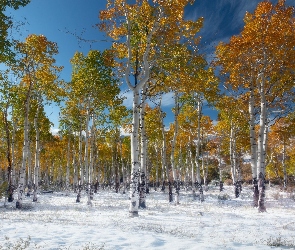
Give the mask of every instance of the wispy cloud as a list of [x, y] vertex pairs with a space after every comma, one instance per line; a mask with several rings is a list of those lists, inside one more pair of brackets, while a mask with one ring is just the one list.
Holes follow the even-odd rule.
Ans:
[[130, 109], [132, 108], [133, 102], [133, 93], [130, 89], [129, 91], [124, 91], [122, 94], [123, 97], [125, 97], [125, 100], [123, 101], [123, 105]]
[[59, 131], [59, 129], [57, 128], [51, 127], [50, 129], [50, 133], [54, 135], [57, 135]]
[[[174, 105], [174, 100], [173, 93], [166, 93], [161, 96], [162, 102], [161, 100], [162, 107], [170, 107]], [[121, 95], [125, 97], [125, 100], [123, 101], [123, 105], [131, 109], [133, 104], [133, 95], [132, 91], [128, 90], [130, 91], [126, 91]], [[147, 103], [150, 105], [148, 106], [154, 107], [159, 104], [160, 100], [160, 98], [152, 100], [147, 100]]]
[[175, 102], [174, 101], [174, 94], [170, 92], [171, 93], [164, 94], [162, 97], [162, 106], [165, 107], [169, 107], [173, 106]]
[[[249, 12], [253, 12], [258, 4], [262, 0], [209, 0], [205, 1], [195, 1], [194, 5], [187, 7], [186, 11], [187, 15], [185, 18], [195, 20], [201, 17], [204, 17], [204, 25], [199, 35], [203, 37], [203, 44], [210, 46], [213, 41], [220, 40], [238, 33], [242, 30], [244, 24], [243, 19], [247, 11]], [[273, 0], [270, 2], [276, 3], [278, 0]]]

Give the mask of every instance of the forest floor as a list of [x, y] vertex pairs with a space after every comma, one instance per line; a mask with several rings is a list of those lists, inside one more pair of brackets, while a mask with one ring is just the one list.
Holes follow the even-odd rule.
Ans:
[[20, 210], [15, 209], [15, 201], [4, 206], [4, 199], [0, 199], [0, 249], [78, 249], [91, 250], [98, 249], [102, 250], [137, 249], [167, 249], [171, 250], [192, 249], [295, 249], [295, 192], [282, 192], [278, 187], [266, 187], [266, 201], [267, 213], [258, 213], [257, 208], [252, 208], [252, 191], [250, 186], [244, 187], [239, 198], [234, 198], [234, 191], [232, 186], [225, 186], [222, 196], [228, 198], [224, 200], [217, 199], [220, 194], [218, 187], [209, 186], [209, 190], [205, 194], [205, 201], [201, 202], [193, 199], [191, 192], [181, 191], [180, 204], [168, 203], [168, 194], [151, 190], [147, 198], [147, 209], [140, 209], [138, 217], [130, 217], [128, 211], [129, 205], [128, 194], [117, 194], [110, 190], [100, 190], [94, 197], [92, 206], [87, 205], [86, 195], [82, 196], [80, 203], [76, 203], [76, 194], [67, 195], [63, 192], [40, 194], [38, 202], [31, 202], [31, 197], [26, 197], [24, 201], [24, 207]]

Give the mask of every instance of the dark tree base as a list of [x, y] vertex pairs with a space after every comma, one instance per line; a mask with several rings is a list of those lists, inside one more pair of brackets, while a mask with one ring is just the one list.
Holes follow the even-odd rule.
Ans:
[[16, 203], [16, 207], [17, 209], [21, 209], [22, 208], [22, 204], [18, 201]]
[[129, 216], [132, 217], [138, 217], [139, 216], [138, 211], [136, 211], [130, 212], [129, 210]]
[[14, 199], [12, 195], [9, 195], [8, 198], [8, 202], [13, 202]]
[[169, 202], [172, 202], [173, 200], [172, 185], [172, 184], [169, 180], [168, 184], [169, 194]]
[[258, 183], [256, 178], [254, 178], [253, 181], [253, 207], [258, 207], [259, 193], [258, 187]]
[[76, 199], [76, 203], [79, 203], [80, 201], [80, 195], [78, 194]]
[[193, 200], [196, 200], [197, 198], [196, 191], [194, 189], [192, 192]]
[[144, 202], [139, 202], [139, 208], [145, 209], [146, 207], [146, 203]]

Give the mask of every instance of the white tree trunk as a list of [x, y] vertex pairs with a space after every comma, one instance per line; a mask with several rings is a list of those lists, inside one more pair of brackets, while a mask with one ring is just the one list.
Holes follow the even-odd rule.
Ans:
[[284, 175], [283, 186], [284, 189], [288, 188], [287, 187], [287, 173], [285, 161], [286, 155], [286, 147], [285, 142], [283, 142], [283, 146], [282, 159], [283, 175]]
[[200, 153], [201, 135], [201, 123], [202, 109], [202, 105], [201, 101], [199, 97], [197, 97], [197, 101], [198, 121], [197, 135], [196, 146], [196, 156], [195, 160], [196, 166], [196, 185], [197, 185], [199, 189], [200, 201], [203, 202], [204, 200], [203, 190], [201, 182], [200, 167], [200, 162], [199, 160], [200, 156], [199, 151]]
[[35, 154], [35, 162], [34, 173], [34, 177], [33, 188], [34, 186], [33, 201], [36, 202], [37, 200], [37, 196], [39, 177], [40, 159], [40, 133], [38, 123], [38, 119], [39, 107], [38, 107], [35, 119], [34, 120], [34, 124], [36, 133], [36, 137]]
[[193, 155], [192, 148], [190, 145], [189, 148], [187, 151], [189, 154], [191, 169], [191, 174], [192, 190], [193, 198], [196, 199], [196, 180], [195, 167], [195, 163], [193, 159]]
[[139, 99], [139, 91], [136, 87], [133, 91], [133, 115], [131, 141], [131, 170], [130, 191], [130, 204], [129, 211], [132, 216], [138, 216], [139, 198], [138, 187], [140, 175], [139, 149], [139, 140], [138, 136], [139, 122], [139, 104], [140, 106]]
[[69, 179], [70, 175], [70, 158], [71, 144], [70, 146], [71, 142], [71, 137], [70, 139], [71, 134], [69, 130], [68, 138], [67, 151], [67, 158], [66, 173], [66, 190], [67, 196], [68, 194], [70, 183]]
[[230, 137], [230, 158], [231, 168], [231, 172], [233, 184], [234, 186], [236, 182], [236, 159], [235, 155], [236, 155], [234, 146], [235, 144], [234, 142], [235, 138], [233, 124], [232, 120], [231, 120]]
[[75, 142], [75, 135], [74, 137], [73, 142], [73, 146], [72, 153], [73, 151], [72, 155], [73, 154], [72, 160], [72, 164], [74, 168], [74, 176], [73, 183], [75, 192], [77, 191], [78, 183], [78, 166], [76, 162], [76, 157]]
[[83, 162], [82, 157], [83, 159], [82, 153], [83, 141], [82, 124], [82, 120], [81, 122], [80, 126], [79, 139], [79, 171], [80, 179], [79, 184], [81, 187], [84, 183], [84, 171]]
[[78, 157], [79, 165], [79, 175], [78, 186], [78, 190], [77, 195], [76, 202], [80, 202], [81, 194], [81, 190], [84, 183], [84, 172], [83, 168], [82, 153], [82, 123], [80, 122], [79, 140], [79, 159]]
[[[29, 151], [28, 151], [27, 168], [27, 172], [26, 170], [27, 176], [27, 181], [26, 179], [27, 186], [26, 184], [27, 188], [28, 192], [27, 191], [27, 196], [30, 196], [30, 192], [32, 191], [32, 186], [33, 188], [32, 181], [34, 172], [32, 166], [32, 153], [30, 147], [31, 149], [31, 141], [29, 141], [28, 145]], [[30, 127], [29, 125], [29, 129], [30, 131]]]
[[90, 160], [89, 169], [88, 186], [88, 199], [87, 203], [88, 205], [92, 205], [91, 199], [92, 200], [93, 198], [93, 191], [91, 186], [92, 184], [93, 169], [94, 163], [94, 146], [95, 134], [94, 136], [95, 120], [93, 115], [92, 117], [92, 123], [91, 132], [90, 149]]
[[140, 186], [139, 203], [139, 207], [142, 208], [146, 208], [146, 193], [147, 187], [146, 187], [147, 167], [147, 141], [145, 127], [145, 122], [144, 118], [145, 108], [146, 92], [146, 88], [144, 87], [142, 91], [142, 98], [140, 108], [141, 108], [140, 113], [140, 122], [141, 142], [141, 160], [140, 181]]
[[87, 187], [87, 193], [88, 195], [90, 191], [89, 188], [90, 183], [89, 182], [89, 156], [88, 152], [89, 148], [89, 122], [90, 116], [89, 103], [87, 106], [86, 122], [85, 131], [85, 143], [84, 164], [85, 180]]
[[249, 106], [249, 119], [250, 135], [251, 155], [251, 167], [252, 171], [253, 191], [253, 206], [256, 207], [258, 206], [258, 198], [259, 194], [257, 182], [257, 150], [256, 137], [255, 126], [254, 101], [255, 103], [254, 96], [254, 84], [252, 78], [251, 81], [250, 91]]
[[16, 184], [16, 170], [15, 153], [15, 141], [16, 135], [15, 135], [17, 127], [16, 129], [16, 123], [14, 119], [12, 120], [13, 124], [12, 141], [11, 149], [12, 151], [11, 155], [12, 159], [12, 176], [11, 181], [13, 186], [17, 185]]
[[[175, 161], [175, 151], [176, 141], [178, 133], [178, 122], [179, 106], [178, 93], [176, 92], [174, 97], [175, 99], [175, 105], [174, 124], [174, 131], [173, 138], [171, 144], [171, 155], [170, 162], [171, 160], [171, 165], [173, 180], [169, 181], [171, 182], [175, 181], [177, 187], [178, 186], [178, 182], [177, 169]], [[177, 204], [179, 204], [179, 191], [176, 187], [176, 189], [175, 195], [176, 193], [175, 202]]]
[[[166, 162], [167, 153], [166, 139], [165, 128], [163, 120], [164, 115], [162, 110], [161, 109], [161, 103], [159, 106], [160, 115], [159, 113], [161, 127], [162, 139], [161, 157], [162, 171], [162, 186], [161, 190], [164, 191], [165, 191], [165, 180], [168, 180], [169, 176], [169, 174]], [[165, 177], [166, 174], [166, 179]]]
[[[22, 208], [22, 204], [24, 192], [25, 183], [26, 171], [26, 166], [28, 158], [29, 148], [29, 116], [30, 106], [31, 94], [33, 87], [33, 83], [34, 82], [30, 81], [29, 88], [26, 95], [25, 107], [24, 114], [25, 114], [24, 121], [24, 138], [22, 154], [22, 161], [21, 165], [19, 178], [18, 183], [18, 199], [16, 203], [16, 208]], [[29, 78], [31, 77], [29, 72]]]
[[262, 74], [260, 78], [261, 78], [260, 83], [261, 81], [260, 88], [260, 124], [258, 138], [258, 151], [257, 164], [258, 186], [259, 193], [258, 208], [259, 211], [262, 212], [266, 211], [265, 204], [264, 206], [265, 194], [265, 183], [264, 185], [265, 177], [265, 139], [266, 133], [265, 131], [266, 127], [267, 115], [267, 111], [265, 93], [265, 78], [263, 74], [264, 73], [260, 73]]
[[28, 121], [30, 102], [30, 89], [27, 94], [27, 98], [25, 107], [25, 111], [24, 130], [24, 138], [22, 154], [22, 161], [21, 165], [20, 172], [18, 187], [18, 199], [16, 203], [16, 208], [22, 208], [23, 197], [24, 193], [25, 182], [26, 170], [26, 165], [28, 157], [29, 147], [29, 119]]
[[[154, 186], [155, 191], [157, 191], [159, 187], [159, 164], [157, 160], [156, 165], [156, 178], [155, 182], [156, 182]], [[158, 150], [158, 146], [156, 144], [154, 145], [155, 153], [155, 154], [157, 158], [159, 154]]]
[[219, 177], [219, 182], [220, 192], [223, 191], [223, 187], [222, 174], [222, 163], [221, 148], [221, 137], [219, 137], [218, 153], [218, 161]]

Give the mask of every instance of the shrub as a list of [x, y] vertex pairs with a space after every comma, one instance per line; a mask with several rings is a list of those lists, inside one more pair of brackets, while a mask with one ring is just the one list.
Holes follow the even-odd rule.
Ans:
[[233, 183], [232, 179], [225, 179], [224, 182], [225, 185], [232, 185]]
[[230, 198], [230, 196], [226, 193], [220, 193], [218, 196], [218, 200], [229, 200]]
[[5, 196], [6, 191], [7, 193], [8, 183], [6, 181], [4, 182], [0, 185], [0, 199], [4, 196]]
[[294, 242], [291, 242], [285, 239], [283, 239], [280, 235], [277, 237], [271, 237], [268, 239], [267, 240], [267, 245], [273, 247], [293, 247], [295, 246]]

